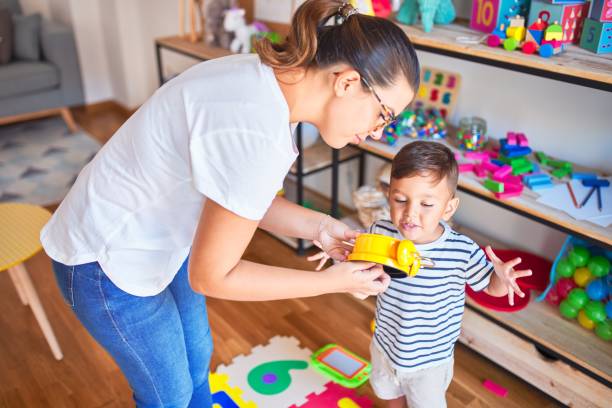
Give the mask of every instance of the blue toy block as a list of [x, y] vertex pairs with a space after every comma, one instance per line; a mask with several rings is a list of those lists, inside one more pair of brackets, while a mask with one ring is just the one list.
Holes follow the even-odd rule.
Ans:
[[609, 187], [610, 185], [610, 181], [605, 179], [583, 179], [582, 182], [583, 186], [588, 187]]
[[536, 183], [539, 181], [549, 181], [552, 179], [551, 178], [548, 174], [544, 174], [540, 173], [541, 174], [533, 174], [527, 175], [523, 177], [523, 181], [527, 183]]
[[580, 47], [599, 54], [609, 53], [612, 52], [612, 22], [601, 22], [589, 18], [585, 20], [580, 43]]
[[502, 150], [504, 154], [507, 158], [511, 158], [524, 156], [529, 154], [532, 152], [531, 148], [527, 147], [519, 147], [507, 146], [506, 148], [502, 149]]
[[537, 173], [541, 172], [540, 171], [540, 168], [538, 164], [536, 162], [532, 162], [533, 166], [532, 167], [532, 172]]
[[493, 159], [492, 161], [491, 159], [491, 163], [492, 163], [500, 167], [504, 166], [505, 164], [505, 163], [497, 159]]
[[528, 185], [528, 189], [529, 188], [534, 191], [535, 191], [551, 188], [555, 185], [554, 184], [550, 182], [548, 183], [536, 184], [532, 185]]
[[578, 180], [593, 179], [597, 179], [597, 174], [593, 173], [577, 172], [573, 172], [571, 176], [572, 179]]

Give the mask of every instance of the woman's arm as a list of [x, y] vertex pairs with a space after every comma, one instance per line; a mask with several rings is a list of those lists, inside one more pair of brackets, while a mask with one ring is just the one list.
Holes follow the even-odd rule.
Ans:
[[372, 268], [373, 264], [352, 262], [346, 262], [335, 265], [322, 272], [317, 273], [287, 268], [273, 267], [240, 260], [259, 223], [243, 218], [227, 210], [208, 198], [203, 208], [190, 255], [189, 272], [190, 282], [193, 289], [208, 296], [237, 300], [266, 300], [313, 296], [326, 293], [343, 292], [357, 292], [375, 295], [384, 290], [388, 284], [387, 275], [379, 268]]
[[327, 216], [325, 214], [305, 208], [282, 197], [277, 196], [259, 224], [260, 228], [266, 231], [277, 234], [296, 238], [300, 238], [310, 240], [316, 240], [318, 236], [318, 232], [321, 224]]

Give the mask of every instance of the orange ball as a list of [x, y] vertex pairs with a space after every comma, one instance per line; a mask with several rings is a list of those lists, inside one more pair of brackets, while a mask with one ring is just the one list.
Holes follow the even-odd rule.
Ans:
[[595, 327], [595, 323], [587, 317], [586, 313], [584, 310], [580, 310], [578, 314], [578, 318], [577, 318], [580, 325], [589, 330], [593, 330]]
[[581, 268], [577, 268], [574, 274], [574, 280], [576, 284], [580, 287], [585, 287], [595, 278], [587, 267], [579, 267]]

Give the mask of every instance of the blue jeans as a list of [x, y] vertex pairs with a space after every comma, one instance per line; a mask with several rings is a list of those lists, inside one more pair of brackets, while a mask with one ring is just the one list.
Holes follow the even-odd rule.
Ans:
[[62, 295], [81, 322], [93, 337], [109, 352], [126, 377], [133, 391], [133, 397], [138, 407], [211, 407], [212, 403], [208, 380], [210, 359], [212, 352], [212, 339], [208, 322], [205, 297], [194, 292], [189, 285], [186, 259], [170, 285], [157, 295], [148, 297], [140, 297], [129, 294], [116, 287], [106, 276], [97, 262], [73, 266], [69, 266], [53, 261], [53, 267]]

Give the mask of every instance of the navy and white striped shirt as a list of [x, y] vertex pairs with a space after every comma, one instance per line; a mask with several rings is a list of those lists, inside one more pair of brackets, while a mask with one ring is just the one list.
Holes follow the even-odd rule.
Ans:
[[[442, 223], [444, 231], [440, 238], [429, 244], [415, 245], [421, 256], [431, 258], [436, 263], [434, 268], [421, 268], [416, 276], [410, 278], [392, 279], [389, 288], [377, 298], [375, 344], [387, 357], [395, 369], [403, 371], [414, 371], [439, 365], [449, 361], [453, 356], [455, 343], [460, 333], [465, 300], [465, 287], [466, 283], [477, 292], [484, 289], [488, 286], [494, 267], [487, 259], [483, 250], [471, 239], [452, 230], [446, 223]], [[381, 234], [403, 239], [396, 227], [389, 221], [377, 221], [370, 228], [370, 233]]]

